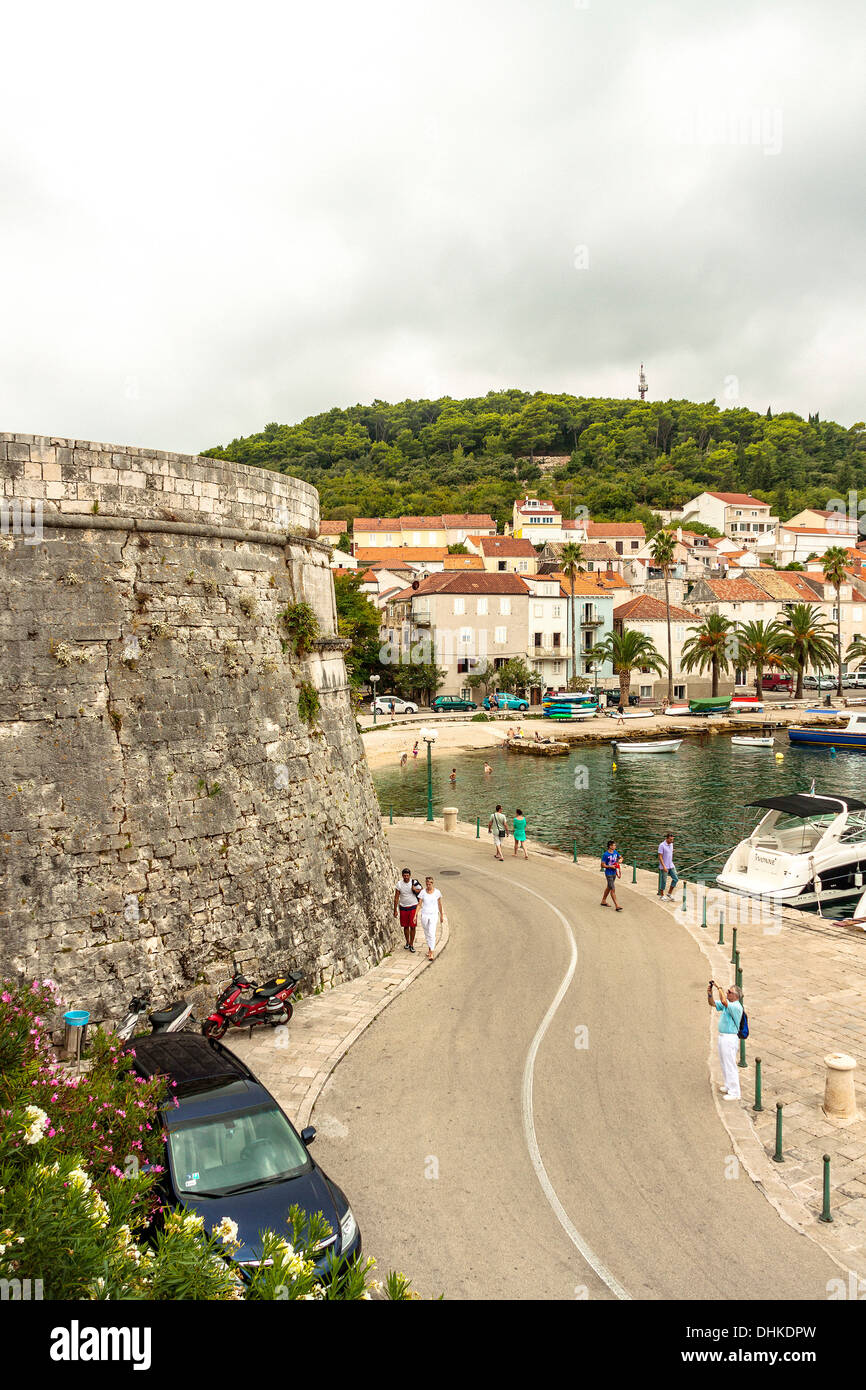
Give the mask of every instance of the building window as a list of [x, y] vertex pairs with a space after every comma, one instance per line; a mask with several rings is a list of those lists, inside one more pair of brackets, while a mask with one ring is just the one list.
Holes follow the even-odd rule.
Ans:
[[686, 688], [684, 684], [675, 684], [673, 688], [674, 699], [681, 700], [685, 699]]
[[640, 685], [639, 689], [641, 698], [652, 698], [652, 685]]
[[535, 618], [543, 617], [544, 613], [544, 609], [542, 603], [535, 603], [533, 607], [533, 614]]
[[460, 632], [460, 639], [461, 645], [466, 645], [471, 643], [473, 638], [473, 633], [471, 628], [462, 628]]
[[504, 645], [507, 640], [507, 630], [505, 626], [495, 627], [494, 642], [499, 645]]
[[462, 597], [454, 597], [454, 608], [453, 610], [455, 615], [461, 615], [465, 614], [465, 599]]
[[488, 609], [488, 601], [486, 596], [484, 597], [479, 597], [477, 601], [477, 614], [480, 616], [487, 615]]
[[503, 597], [500, 598], [500, 605], [499, 607], [500, 615], [505, 616], [510, 615], [511, 611], [511, 604], [510, 597]]
[[561, 604], [553, 604], [553, 618], [559, 618], [562, 616], [561, 611]]
[[503, 559], [498, 562], [498, 572], [505, 572], [507, 568], [507, 563]]

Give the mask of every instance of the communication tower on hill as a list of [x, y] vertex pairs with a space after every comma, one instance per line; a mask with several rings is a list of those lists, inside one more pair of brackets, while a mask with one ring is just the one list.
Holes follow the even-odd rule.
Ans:
[[645, 376], [643, 363], [641, 363], [639, 377], [639, 396], [642, 401], [646, 399], [647, 388], [647, 381]]

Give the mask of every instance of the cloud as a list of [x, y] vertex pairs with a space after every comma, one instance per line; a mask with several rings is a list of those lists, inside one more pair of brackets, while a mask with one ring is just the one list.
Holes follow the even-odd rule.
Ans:
[[850, 423], [864, 415], [859, 386], [866, 318], [859, 240], [864, 213], [859, 157], [863, 110], [854, 4], [728, 4], [722, 13], [689, 4], [556, 0], [334, 2], [325, 6], [163, 4], [138, 11], [86, 2], [78, 7], [21, 7], [6, 21], [0, 167], [5, 195], [0, 216], [0, 420], [9, 429], [192, 450], [357, 399], [476, 394], [503, 386], [634, 396], [639, 361], [646, 362], [651, 397], [723, 398], [724, 384], [735, 376], [744, 406], [812, 411]]

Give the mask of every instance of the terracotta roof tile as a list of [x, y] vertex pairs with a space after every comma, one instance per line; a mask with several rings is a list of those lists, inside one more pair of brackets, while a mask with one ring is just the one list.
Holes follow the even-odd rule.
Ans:
[[[666, 622], [666, 608], [664, 602], [652, 595], [644, 594], [626, 601], [615, 608], [613, 612], [614, 620], [620, 622], [628, 620], [650, 622]], [[694, 612], [672, 604], [670, 608], [671, 620], [678, 622], [700, 622], [699, 616]]]

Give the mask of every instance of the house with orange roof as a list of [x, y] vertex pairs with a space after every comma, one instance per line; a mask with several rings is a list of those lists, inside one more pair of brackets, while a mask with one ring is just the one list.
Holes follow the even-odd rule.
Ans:
[[747, 493], [705, 491], [690, 501], [677, 513], [671, 514], [684, 525], [690, 520], [711, 526], [739, 544], [744, 548], [753, 546], [769, 537], [774, 539], [780, 519], [773, 515], [769, 504]]
[[[634, 629], [648, 637], [664, 660], [668, 661], [667, 610], [664, 601], [653, 595], [644, 593], [617, 604], [613, 611], [614, 630], [618, 632]], [[674, 700], [681, 701], [709, 690], [711, 683], [698, 674], [681, 672], [682, 647], [690, 635], [690, 629], [701, 623], [698, 614], [691, 609], [672, 603], [670, 607], [671, 633], [671, 658]], [[643, 701], [666, 698], [668, 686], [667, 670], [660, 676], [647, 672], [635, 672], [633, 678], [633, 688]]]
[[467, 536], [466, 545], [480, 556], [484, 569], [491, 573], [516, 573], [524, 576], [538, 573], [539, 557], [535, 547], [529, 539], [512, 536]]
[[365, 567], [397, 565], [426, 573], [441, 572], [444, 567], [444, 560], [448, 553], [446, 546], [413, 547], [365, 547], [356, 548], [355, 557], [360, 565]]
[[397, 548], [406, 547], [416, 549], [438, 547], [446, 549], [451, 545], [465, 542], [467, 534], [496, 535], [496, 522], [490, 515], [465, 513], [422, 516], [404, 516], [396, 518], [357, 518], [352, 525], [353, 545], [354, 549]]

